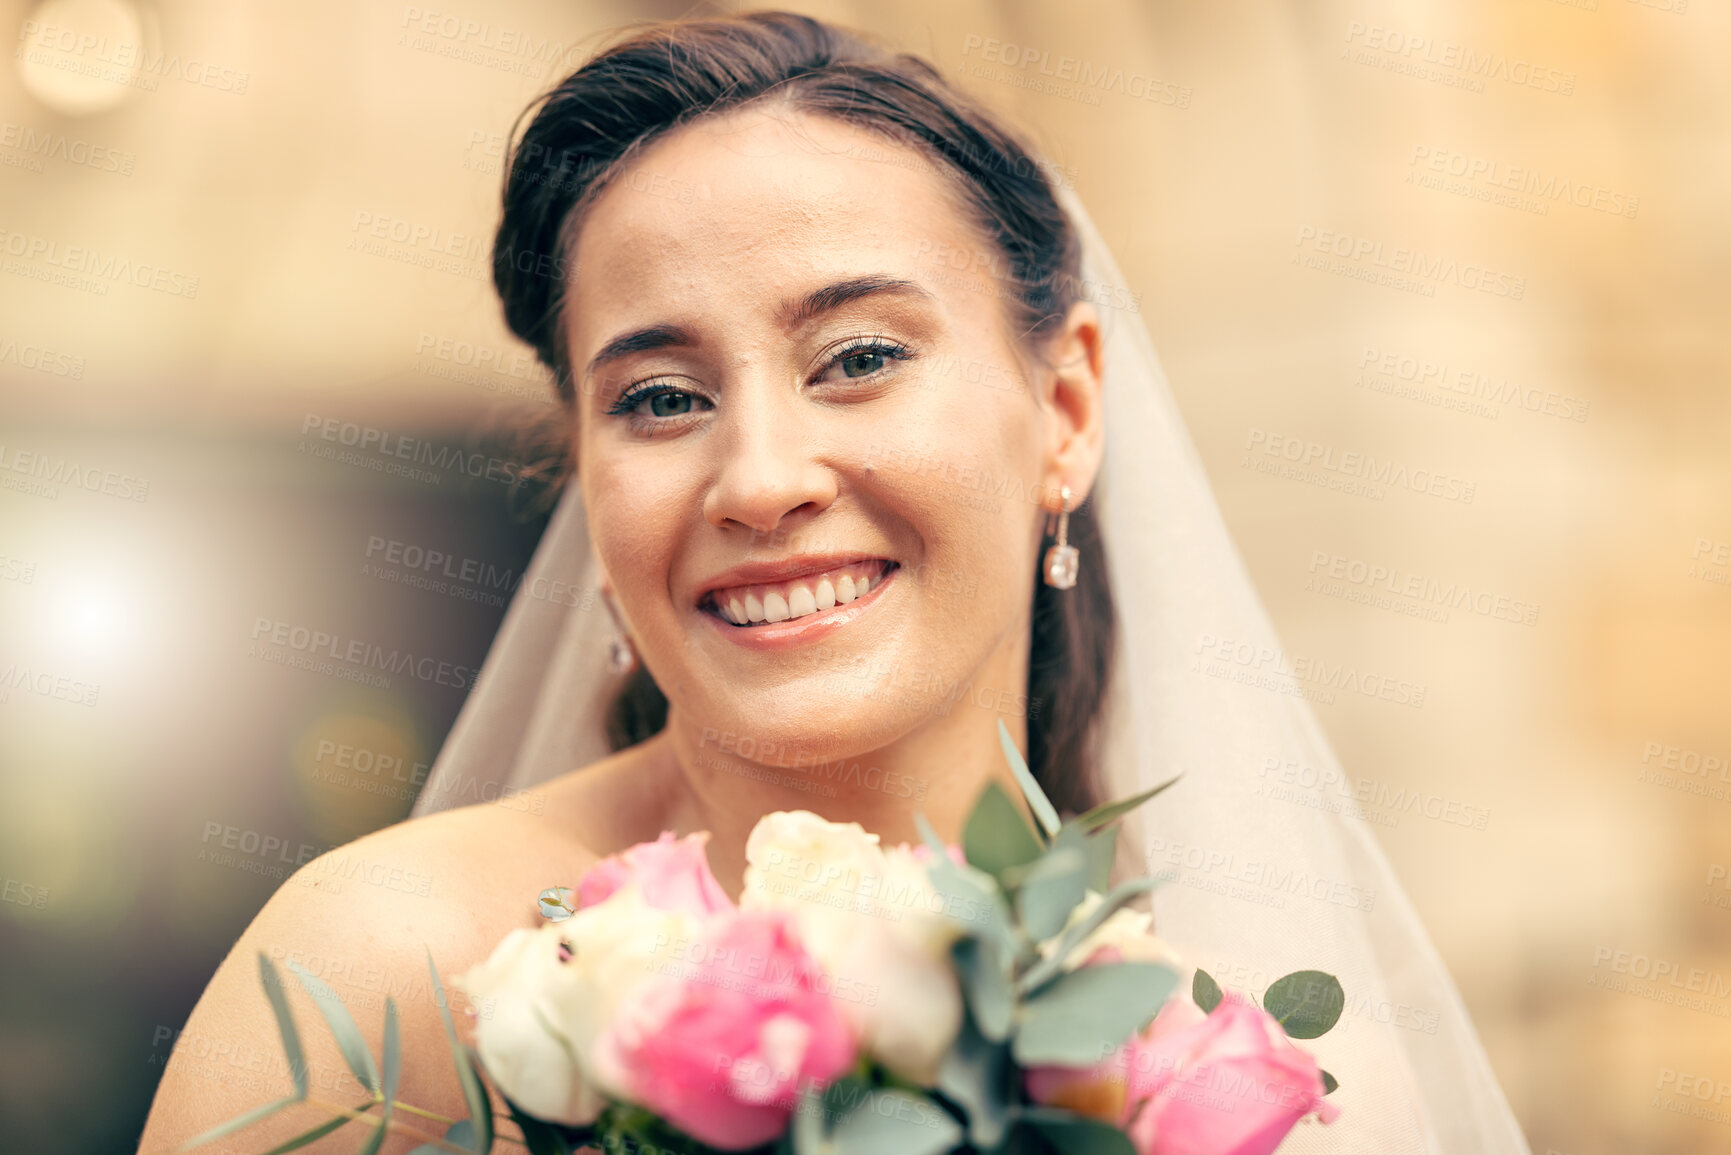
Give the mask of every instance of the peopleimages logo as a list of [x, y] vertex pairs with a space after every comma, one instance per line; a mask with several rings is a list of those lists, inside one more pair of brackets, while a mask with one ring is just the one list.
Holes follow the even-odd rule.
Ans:
[[365, 641], [266, 617], [258, 617], [250, 638], [257, 645], [284, 647], [307, 659], [326, 658], [352, 666], [398, 674], [405, 673], [421, 681], [460, 688], [470, 686], [476, 671], [469, 667], [435, 659]]
[[1392, 287], [1411, 287], [1403, 279], [1411, 276], [1417, 288], [1428, 288], [1431, 296], [1436, 284], [1447, 283], [1515, 301], [1524, 298], [1525, 279], [1473, 263], [1463, 263], [1451, 257], [1432, 256], [1406, 246], [1385, 246], [1382, 241], [1305, 224], [1299, 228], [1294, 244], [1299, 247], [1293, 261], [1310, 264], [1300, 259], [1305, 249], [1351, 263], [1326, 270], [1377, 282], [1386, 275]]

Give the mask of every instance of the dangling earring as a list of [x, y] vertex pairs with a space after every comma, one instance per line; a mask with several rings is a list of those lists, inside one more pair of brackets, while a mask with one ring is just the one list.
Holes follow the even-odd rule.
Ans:
[[[1056, 543], [1049, 548], [1045, 554], [1043, 570], [1044, 580], [1047, 585], [1060, 589], [1072, 589], [1076, 583], [1079, 566], [1079, 551], [1067, 542], [1068, 519], [1072, 494], [1068, 486], [1061, 486], [1062, 510], [1058, 516]], [[1048, 513], [1047, 526], [1050, 532], [1051, 515]]]
[[610, 671], [616, 675], [623, 675], [632, 671], [638, 663], [637, 655], [617, 609], [614, 605], [611, 597], [604, 592], [602, 598], [615, 624], [615, 633], [610, 641], [608, 661]]

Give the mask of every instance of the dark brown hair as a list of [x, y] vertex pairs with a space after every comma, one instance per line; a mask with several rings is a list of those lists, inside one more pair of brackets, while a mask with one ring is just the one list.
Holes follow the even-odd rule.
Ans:
[[[921, 150], [952, 178], [977, 226], [1003, 259], [992, 264], [1011, 291], [1002, 296], [1024, 350], [1036, 353], [1079, 297], [1079, 242], [1041, 167], [1021, 143], [919, 57], [891, 52], [858, 35], [794, 13], [764, 12], [741, 16], [654, 24], [595, 56], [528, 109], [505, 175], [504, 212], [493, 250], [494, 277], [508, 323], [553, 372], [561, 400], [574, 405], [575, 388], [560, 321], [571, 241], [583, 209], [646, 142], [698, 118], [769, 99], [876, 133], [896, 144]], [[1081, 810], [1096, 801], [1098, 718], [1114, 656], [1115, 620], [1102, 543], [1089, 500], [1071, 514], [1069, 539], [1081, 552], [1078, 584], [1068, 592], [1049, 588], [1035, 574], [1027, 695], [1028, 763], [1060, 809]], [[617, 698], [608, 722], [614, 750], [641, 741], [664, 727], [668, 702], [642, 666]]]

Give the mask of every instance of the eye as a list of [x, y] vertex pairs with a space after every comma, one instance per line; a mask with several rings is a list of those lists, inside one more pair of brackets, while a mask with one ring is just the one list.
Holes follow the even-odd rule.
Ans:
[[876, 349], [861, 349], [850, 353], [841, 358], [839, 363], [845, 375], [849, 377], [859, 377], [868, 375], [882, 368], [884, 364], [884, 354]]
[[838, 369], [842, 378], [855, 380], [877, 376], [897, 363], [912, 360], [913, 352], [898, 342], [881, 336], [851, 340], [832, 355], [818, 379], [833, 378]]
[[690, 412], [692, 399], [691, 394], [664, 392], [653, 395], [647, 399], [650, 415], [664, 417], [679, 415]]
[[689, 416], [708, 405], [707, 400], [696, 394], [667, 382], [651, 382], [626, 391], [608, 410], [610, 415], [629, 417], [635, 421], [648, 421]]

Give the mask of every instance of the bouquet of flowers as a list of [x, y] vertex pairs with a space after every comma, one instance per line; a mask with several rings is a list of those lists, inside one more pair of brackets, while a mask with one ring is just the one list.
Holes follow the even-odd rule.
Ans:
[[[1000, 741], [1036, 823], [995, 783], [983, 790], [956, 846], [945, 846], [921, 817], [923, 845], [886, 847], [856, 824], [832, 823], [806, 811], [767, 814], [750, 833], [742, 899], [733, 903], [708, 869], [704, 833], [637, 845], [590, 868], [575, 888], [544, 891], [542, 927], [515, 930], [457, 984], [490, 1007], [471, 1049], [459, 1045], [446, 1010], [447, 1033], [471, 1114], [419, 1151], [492, 1151], [496, 1128], [482, 1074], [499, 1090], [531, 1155], [597, 1147], [609, 1152], [757, 1151], [763, 1155], [933, 1155], [953, 1151], [1114, 1155], [1267, 1155], [1306, 1116], [1332, 1121], [1335, 1080], [1291, 1040], [1318, 1037], [1339, 1019], [1345, 996], [1333, 976], [1304, 970], [1273, 983], [1258, 1006], [1197, 969], [1181, 988], [1181, 965], [1130, 903], [1158, 883], [1146, 877], [1107, 887], [1118, 820], [1165, 787], [1060, 822], [1001, 723]], [[297, 969], [336, 1034], [349, 1064], [376, 1102], [325, 1124], [319, 1136], [355, 1119], [372, 1124], [366, 1149], [377, 1150], [396, 1104], [395, 1006], [388, 1005], [382, 1077], [334, 992]], [[275, 969], [260, 959], [294, 1070], [299, 1051]], [[194, 1140], [201, 1143], [260, 1117], [258, 1112]]]

